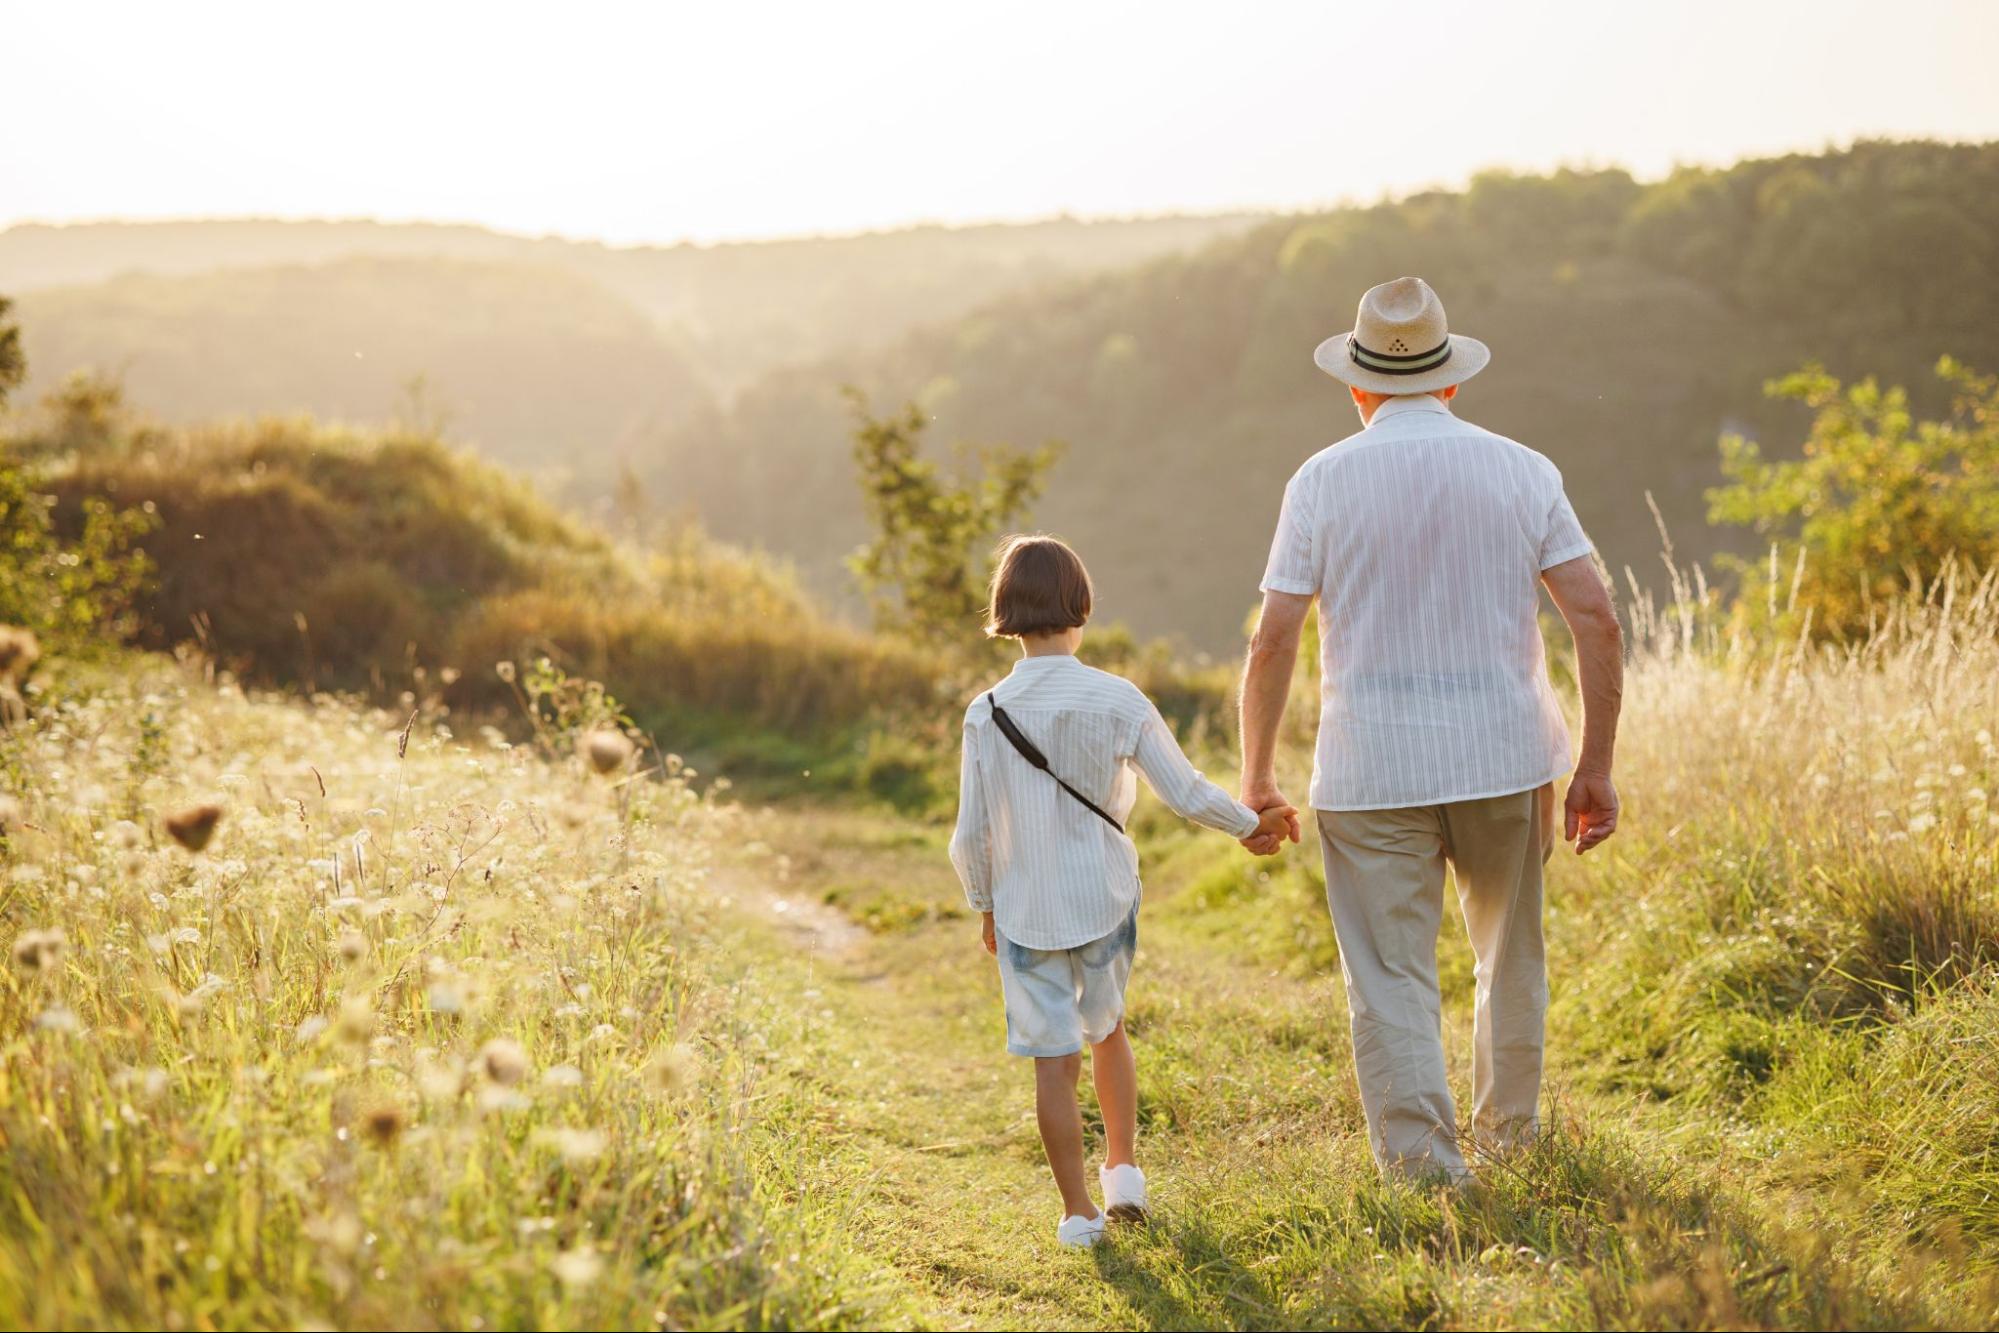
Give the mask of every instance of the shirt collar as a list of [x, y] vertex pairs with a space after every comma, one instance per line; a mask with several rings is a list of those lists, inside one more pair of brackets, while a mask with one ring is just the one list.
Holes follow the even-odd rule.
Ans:
[[1422, 412], [1452, 415], [1449, 403], [1428, 394], [1393, 397], [1376, 408], [1368, 426], [1377, 425], [1392, 417], [1407, 413]]
[[1043, 656], [1029, 657], [1024, 656], [1016, 660], [1010, 674], [1019, 674], [1047, 669], [1060, 664], [1075, 664], [1079, 661], [1073, 654], [1048, 654]]

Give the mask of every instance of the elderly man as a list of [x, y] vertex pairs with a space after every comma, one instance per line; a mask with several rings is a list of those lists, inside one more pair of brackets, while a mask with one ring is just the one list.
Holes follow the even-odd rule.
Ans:
[[1537, 1130], [1547, 989], [1541, 925], [1544, 862], [1553, 848], [1553, 782], [1570, 768], [1570, 737], [1546, 673], [1537, 596], [1545, 585], [1575, 639], [1584, 706], [1583, 743], [1566, 796], [1565, 835], [1582, 854], [1615, 832], [1618, 807], [1611, 769], [1622, 682], [1620, 630], [1607, 588], [1554, 465], [1535, 451], [1455, 417], [1450, 402], [1490, 358], [1482, 342], [1449, 333], [1443, 304], [1426, 282], [1407, 276], [1367, 291], [1354, 330], [1320, 344], [1316, 364], [1349, 387], [1365, 429], [1308, 459], [1287, 485], [1242, 688], [1243, 803], [1258, 810], [1284, 804], [1274, 776], [1274, 749], [1307, 609], [1319, 604], [1321, 708], [1311, 792], [1350, 1007], [1355, 1060], [1373, 1151], [1381, 1169], [1460, 1181], [1468, 1174], [1445, 1064], [1436, 960], [1446, 863], [1450, 864], [1476, 960], [1473, 1081], [1475, 1142], [1502, 1148]]

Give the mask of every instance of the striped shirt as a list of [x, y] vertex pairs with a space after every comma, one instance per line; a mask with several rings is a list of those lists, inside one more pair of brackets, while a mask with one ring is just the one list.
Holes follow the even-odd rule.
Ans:
[[[1009, 941], [1040, 950], [1072, 948], [1104, 937], [1128, 918], [1140, 894], [1137, 852], [1131, 840], [1061, 789], [1053, 777], [1031, 766], [993, 722], [990, 704], [983, 694], [970, 705], [965, 716], [959, 815], [949, 852], [973, 909], [994, 912], [997, 932]], [[991, 692], [1026, 737], [1049, 758], [1050, 769], [1123, 825], [1136, 802], [1136, 769], [1166, 804], [1184, 817], [1240, 838], [1255, 830], [1258, 817], [1193, 768], [1152, 702], [1132, 683], [1062, 654], [1022, 658]]]
[[1425, 395], [1393, 399], [1378, 407], [1368, 428], [1308, 459], [1288, 483], [1262, 589], [1318, 598], [1322, 703], [1310, 801], [1319, 810], [1360, 810], [1440, 804], [1533, 789], [1568, 771], [1571, 740], [1548, 678], [1538, 620], [1540, 572], [1592, 552], [1552, 462], [1529, 448], [1457, 419], [1439, 399]]

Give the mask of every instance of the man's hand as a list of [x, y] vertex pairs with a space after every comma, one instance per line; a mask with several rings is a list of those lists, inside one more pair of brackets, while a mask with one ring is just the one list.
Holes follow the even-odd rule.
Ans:
[[985, 951], [990, 955], [996, 956], [997, 950], [996, 931], [994, 913], [990, 911], [982, 912], [982, 941]]
[[1612, 836], [1616, 830], [1619, 807], [1617, 794], [1609, 773], [1578, 769], [1570, 782], [1565, 801], [1565, 840], [1574, 841], [1576, 854], [1581, 855]]

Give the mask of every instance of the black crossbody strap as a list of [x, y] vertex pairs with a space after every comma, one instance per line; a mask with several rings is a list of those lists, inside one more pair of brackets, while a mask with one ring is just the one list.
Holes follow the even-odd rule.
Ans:
[[991, 708], [994, 721], [1013, 746], [1032, 766], [1045, 772], [1068, 794], [1119, 832], [1124, 832], [1123, 825], [1052, 771], [1046, 757], [1020, 730], [1011, 718], [998, 704], [991, 692], [986, 698]]

